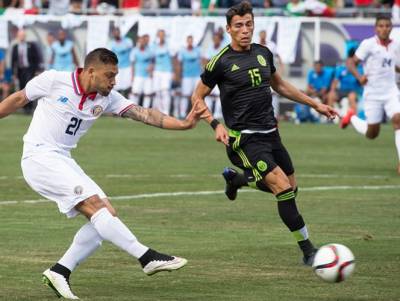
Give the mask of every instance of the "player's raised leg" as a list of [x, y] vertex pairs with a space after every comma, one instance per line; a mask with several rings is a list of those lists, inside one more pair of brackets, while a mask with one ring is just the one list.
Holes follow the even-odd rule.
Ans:
[[93, 196], [77, 205], [76, 209], [81, 213], [87, 217], [102, 239], [110, 242], [117, 246], [139, 260], [144, 272], [149, 275], [162, 271], [170, 271], [178, 269], [182, 267], [187, 263], [186, 259], [178, 257], [166, 255], [153, 250], [139, 242], [135, 236], [119, 218], [112, 215], [101, 199], [97, 196]]

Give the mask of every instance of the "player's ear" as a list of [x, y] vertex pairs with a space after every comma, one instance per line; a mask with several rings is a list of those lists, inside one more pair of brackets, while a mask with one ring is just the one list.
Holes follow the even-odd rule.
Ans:
[[231, 34], [230, 33], [230, 25], [228, 24], [227, 23], [226, 28], [227, 33]]

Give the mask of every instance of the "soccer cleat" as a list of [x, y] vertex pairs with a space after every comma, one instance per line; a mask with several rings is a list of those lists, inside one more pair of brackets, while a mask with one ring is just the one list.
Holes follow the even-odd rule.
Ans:
[[46, 285], [53, 289], [56, 295], [60, 298], [62, 297], [66, 299], [71, 299], [78, 300], [79, 298], [72, 293], [70, 286], [66, 278], [62, 275], [52, 271], [48, 268], [47, 270], [43, 272], [42, 282]]
[[354, 110], [350, 108], [347, 112], [342, 118], [340, 124], [340, 128], [345, 129], [350, 123], [352, 115], [353, 117], [356, 114]]
[[143, 269], [144, 273], [145, 273], [150, 276], [156, 273], [163, 271], [167, 271], [171, 272], [171, 271], [180, 269], [181, 268], [186, 265], [187, 261], [185, 258], [170, 256], [162, 254], [159, 255], [164, 255], [163, 258], [159, 258], [152, 260], [145, 265]]
[[315, 256], [318, 250], [319, 249], [315, 249], [308, 255], [303, 257], [303, 264], [307, 266], [312, 266]]
[[232, 181], [234, 177], [238, 174], [236, 170], [232, 168], [229, 167], [225, 167], [223, 172], [222, 175], [224, 178], [226, 183], [225, 186], [225, 193], [229, 200], [235, 200], [237, 196], [237, 192], [240, 187], [234, 185]]

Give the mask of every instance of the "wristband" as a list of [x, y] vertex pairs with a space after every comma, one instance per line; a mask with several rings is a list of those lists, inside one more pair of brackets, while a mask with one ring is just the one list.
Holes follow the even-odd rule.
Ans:
[[220, 123], [217, 119], [213, 119], [210, 124], [210, 125], [215, 131], [216, 128]]

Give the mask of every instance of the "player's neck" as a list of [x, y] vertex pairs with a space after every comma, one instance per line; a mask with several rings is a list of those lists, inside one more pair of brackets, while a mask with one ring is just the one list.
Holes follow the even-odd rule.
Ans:
[[85, 70], [81, 70], [83, 71], [78, 75], [78, 81], [81, 88], [82, 86], [83, 93], [85, 94], [89, 94], [97, 91], [93, 90], [91, 90], [90, 84], [89, 77], [86, 76]]
[[377, 37], [378, 40], [381, 45], [387, 46], [391, 41], [391, 39], [389, 37], [385, 38], [383, 38]]
[[251, 44], [244, 46], [238, 45], [240, 44], [235, 43], [232, 41], [230, 45], [233, 50], [238, 52], [242, 52], [247, 51], [251, 49]]

